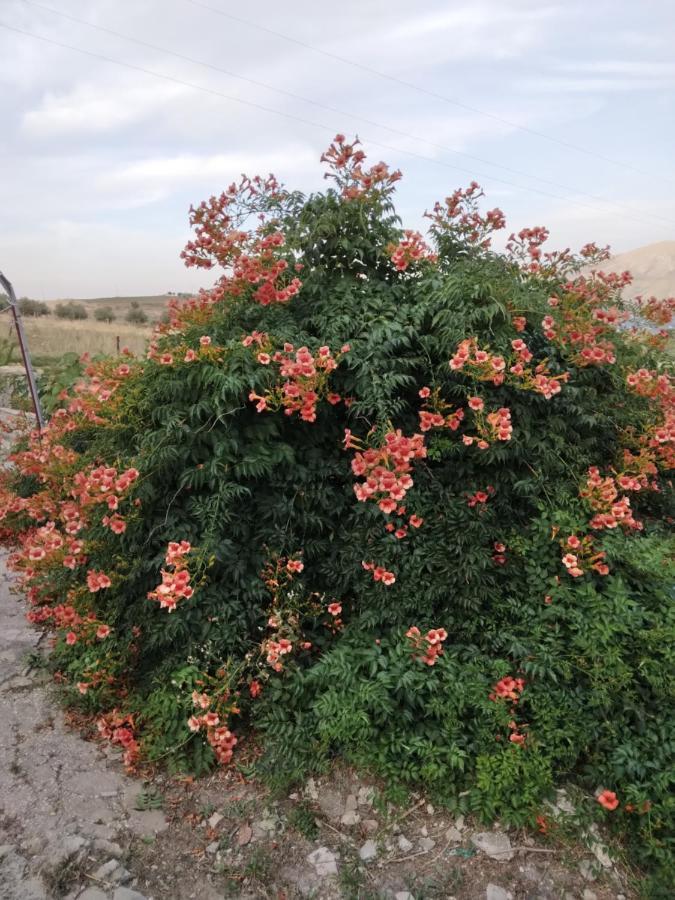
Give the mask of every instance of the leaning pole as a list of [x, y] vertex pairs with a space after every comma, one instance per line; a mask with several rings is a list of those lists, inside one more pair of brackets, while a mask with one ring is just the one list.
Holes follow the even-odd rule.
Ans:
[[33, 408], [40, 431], [44, 429], [44, 419], [38, 394], [36, 381], [23, 325], [21, 314], [12, 284], [0, 270], [0, 284], [7, 293], [20, 347], [32, 401]]

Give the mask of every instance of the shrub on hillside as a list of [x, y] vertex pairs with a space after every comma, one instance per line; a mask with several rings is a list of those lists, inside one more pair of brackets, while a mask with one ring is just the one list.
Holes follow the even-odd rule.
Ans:
[[94, 313], [94, 317], [96, 321], [111, 323], [115, 320], [116, 316], [114, 310], [109, 306], [104, 306], [96, 309]]
[[58, 318], [70, 320], [84, 320], [88, 318], [88, 314], [85, 306], [80, 303], [69, 301], [65, 303], [57, 303], [55, 309], [55, 313]]
[[663, 324], [673, 303], [624, 301], [627, 277], [601, 274], [602, 251], [590, 244], [579, 254], [544, 252], [545, 228], [523, 229], [500, 255], [490, 249], [491, 233], [505, 225], [501, 211], [480, 212], [477, 184], [433, 207], [429, 241], [401, 229], [391, 200], [398, 175], [381, 163], [366, 170], [362, 152], [339, 136], [324, 157], [334, 186], [310, 197], [283, 190], [273, 178], [244, 180], [191, 211], [196, 236], [183, 253], [188, 266], [223, 269], [213, 289], [184, 304], [173, 303], [170, 322], [157, 328], [146, 361], [125, 357], [90, 364], [45, 431], [14, 454], [15, 471], [5, 475], [1, 516], [31, 603], [30, 619], [55, 629], [54, 665], [74, 700], [97, 717], [100, 734], [122, 747], [129, 766], [145, 757], [195, 769], [230, 761], [238, 743], [256, 727], [265, 753], [258, 767], [279, 777], [300, 775], [338, 753], [398, 781], [423, 785], [449, 805], [518, 824], [542, 819], [553, 784], [577, 783], [581, 810], [626, 833], [667, 884], [668, 843], [672, 835], [673, 660], [672, 545], [673, 382], [661, 349], [667, 335], [637, 326], [642, 319]]
[[144, 310], [140, 306], [139, 301], [132, 301], [131, 306], [126, 315], [126, 321], [133, 324], [146, 324], [148, 321], [148, 317]]
[[31, 299], [25, 297], [18, 300], [19, 309], [22, 315], [32, 317], [41, 317], [51, 315], [51, 310], [48, 304], [44, 302]]

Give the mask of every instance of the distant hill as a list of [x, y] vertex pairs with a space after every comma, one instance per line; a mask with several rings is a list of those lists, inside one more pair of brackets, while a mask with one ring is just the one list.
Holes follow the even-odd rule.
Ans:
[[616, 255], [601, 265], [603, 271], [615, 272], [630, 271], [634, 279], [626, 295], [634, 296], [639, 294], [661, 298], [675, 296], [675, 241], [662, 241]]
[[72, 301], [84, 305], [91, 317], [96, 309], [102, 306], [109, 306], [114, 310], [118, 320], [123, 320], [132, 303], [138, 303], [151, 321], [159, 320], [170, 299], [187, 297], [191, 295], [160, 294], [160, 295], [113, 297], [82, 298], [62, 298], [46, 302], [50, 305]]

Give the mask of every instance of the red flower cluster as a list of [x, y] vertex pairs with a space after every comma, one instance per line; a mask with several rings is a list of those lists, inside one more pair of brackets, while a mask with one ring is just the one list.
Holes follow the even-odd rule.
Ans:
[[480, 186], [474, 181], [465, 189], [459, 189], [445, 199], [444, 203], [436, 202], [431, 214], [424, 214], [433, 221], [432, 229], [437, 233], [450, 236], [459, 243], [469, 243], [482, 250], [489, 248], [491, 241], [491, 234], [505, 227], [506, 221], [503, 213], [498, 207], [483, 214], [479, 211], [478, 202], [485, 195]]
[[[307, 347], [301, 347], [297, 351], [291, 343], [284, 344], [283, 351], [266, 352], [271, 349], [265, 340], [266, 335], [255, 333], [244, 339], [244, 343], [251, 338], [249, 346], [255, 341], [262, 349], [255, 355], [261, 365], [279, 364], [279, 375], [286, 379], [284, 383], [261, 396], [252, 391], [249, 395], [249, 400], [256, 403], [257, 411], [284, 409], [284, 413], [289, 416], [297, 412], [303, 421], [312, 422], [316, 421], [316, 407], [321, 395], [325, 394], [329, 374], [336, 369], [342, 356], [351, 349], [346, 343], [335, 356], [327, 345], [320, 347], [314, 356]], [[327, 398], [332, 405], [340, 401], [340, 396], [330, 392]]]
[[[364, 481], [354, 485], [354, 491], [359, 501], [374, 500], [385, 514], [393, 513], [413, 485], [411, 460], [425, 458], [427, 453], [422, 434], [415, 434], [406, 438], [399, 429], [385, 434], [383, 443], [380, 447], [358, 450], [351, 464], [353, 473], [357, 476], [364, 476]], [[360, 446], [360, 441], [352, 435], [350, 431], [345, 431], [345, 448], [356, 448]]]
[[[501, 700], [511, 701], [510, 711], [515, 716], [517, 705], [525, 685], [524, 679], [510, 676], [505, 676], [493, 686], [492, 692], [488, 695], [488, 699], [494, 702]], [[511, 732], [509, 736], [509, 742], [520, 745], [525, 744], [526, 736], [522, 731], [528, 727], [525, 723], [519, 725], [513, 718], [508, 724], [508, 727]], [[497, 735], [498, 739], [501, 740], [501, 736]]]
[[394, 266], [399, 271], [404, 271], [412, 264], [424, 260], [434, 263], [437, 261], [437, 255], [432, 253], [419, 232], [410, 230], [404, 231], [404, 238], [397, 244], [390, 244], [387, 248]]
[[443, 642], [447, 640], [448, 635], [445, 629], [431, 629], [424, 635], [421, 634], [420, 630], [417, 626], [413, 626], [406, 632], [406, 636], [411, 643], [414, 651], [413, 658], [420, 661], [429, 666], [434, 666], [438, 658], [443, 652]]
[[167, 567], [172, 567], [174, 571], [161, 570], [162, 578], [161, 584], [147, 595], [148, 599], [158, 601], [161, 608], [168, 609], [169, 613], [175, 611], [179, 599], [188, 599], [193, 596], [194, 590], [190, 585], [190, 576], [185, 558], [192, 548], [186, 540], [179, 543], [175, 542], [169, 543], [165, 560]]
[[[229, 763], [232, 759], [234, 748], [238, 742], [236, 738], [226, 725], [222, 724], [220, 715], [213, 710], [200, 715], [193, 715], [187, 720], [188, 728], [194, 733], [198, 733], [201, 729], [205, 730], [208, 743], [212, 748], [218, 762], [223, 765]], [[192, 697], [195, 707], [202, 709], [208, 709], [214, 702], [207, 694], [194, 691]]]
[[559, 542], [564, 552], [562, 563], [572, 577], [581, 577], [585, 572], [587, 567], [604, 576], [609, 573], [609, 568], [604, 561], [606, 554], [602, 551], [593, 552], [593, 539], [588, 535], [581, 538], [576, 535], [571, 535], [566, 539]]
[[472, 508], [478, 505], [482, 505], [486, 504], [490, 496], [494, 495], [495, 491], [494, 487], [490, 485], [486, 489], [485, 491], [479, 490], [475, 492], [471, 495], [467, 495], [467, 505]]
[[[603, 478], [600, 474], [598, 467], [589, 467], [585, 489], [580, 490], [580, 495], [595, 513], [590, 522], [590, 527], [597, 530], [606, 528], [613, 529], [620, 525], [628, 529], [641, 530], [643, 526], [641, 522], [633, 517], [630, 500], [627, 496], [619, 496], [619, 479], [609, 476]], [[624, 474], [619, 476], [622, 489], [640, 490], [644, 483], [639, 479]]]
[[362, 567], [367, 571], [371, 571], [373, 576], [373, 580], [381, 582], [388, 587], [397, 581], [395, 574], [387, 570], [382, 566], [378, 566], [373, 562], [362, 561]]
[[402, 176], [400, 170], [391, 172], [385, 163], [381, 162], [364, 171], [362, 165], [367, 155], [360, 149], [356, 149], [360, 142], [357, 138], [353, 143], [347, 143], [344, 134], [337, 134], [326, 152], [322, 154], [321, 161], [329, 163], [329, 171], [324, 176], [334, 180], [345, 198], [351, 200], [364, 199], [373, 194], [385, 196], [391, 193], [394, 185]]
[[99, 718], [97, 722], [97, 728], [101, 737], [121, 746], [124, 750], [123, 759], [126, 768], [132, 768], [139, 758], [140, 752], [140, 746], [135, 737], [135, 727], [133, 715], [123, 715], [114, 710], [112, 712]]

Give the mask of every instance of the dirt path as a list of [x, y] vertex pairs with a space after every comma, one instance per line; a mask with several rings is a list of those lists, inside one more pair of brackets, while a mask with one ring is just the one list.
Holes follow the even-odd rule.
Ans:
[[41, 663], [40, 635], [26, 623], [23, 600], [10, 592], [10, 582], [0, 559], [0, 900], [214, 900], [225, 897], [283, 900], [305, 897], [315, 900], [446, 900], [625, 900], [628, 895], [610, 861], [581, 848], [539, 844], [532, 836], [500, 828], [486, 829], [434, 808], [424, 798], [414, 797], [406, 810], [386, 804], [377, 784], [361, 780], [352, 770], [337, 767], [327, 779], [312, 781], [288, 796], [273, 799], [262, 786], [245, 782], [233, 768], [196, 781], [158, 774], [149, 784], [125, 776], [116, 751], [85, 739], [68, 727]]

